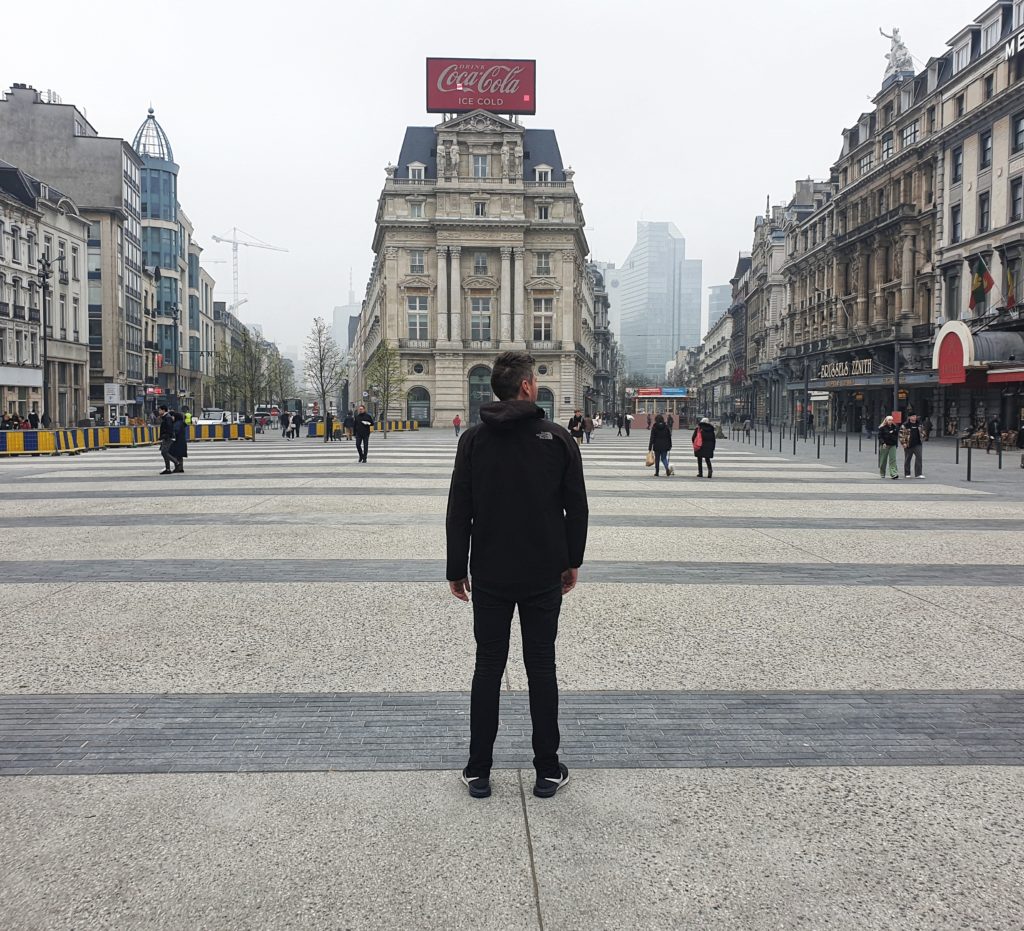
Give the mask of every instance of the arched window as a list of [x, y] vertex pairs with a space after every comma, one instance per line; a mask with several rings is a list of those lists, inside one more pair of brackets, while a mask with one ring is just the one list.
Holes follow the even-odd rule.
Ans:
[[538, 391], [537, 405], [545, 411], [546, 418], [550, 420], [554, 420], [554, 394], [549, 388], [541, 387]]
[[418, 422], [422, 425], [429, 426], [431, 422], [430, 395], [426, 388], [419, 385], [410, 389], [407, 394], [407, 400], [408, 420]]
[[494, 400], [490, 384], [491, 370], [485, 366], [478, 366], [470, 371], [468, 379], [468, 403], [469, 423], [474, 424], [479, 423], [479, 410], [481, 406]]

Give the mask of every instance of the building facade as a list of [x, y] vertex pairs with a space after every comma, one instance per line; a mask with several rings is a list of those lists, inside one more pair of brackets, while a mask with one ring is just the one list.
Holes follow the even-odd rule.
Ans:
[[732, 295], [731, 284], [710, 286], [708, 290], [709, 294], [708, 301], [708, 321], [706, 332], [710, 330], [727, 311], [731, 305]]
[[686, 243], [676, 226], [668, 222], [638, 221], [636, 243], [616, 274], [621, 332], [620, 341], [629, 372], [644, 377], [655, 383], [664, 379], [666, 365], [671, 363], [678, 348], [699, 345], [701, 336], [702, 296], [702, 261], [686, 258]]
[[84, 261], [89, 225], [72, 199], [6, 162], [0, 162], [0, 411], [27, 415], [32, 412], [58, 426], [73, 426], [88, 416], [88, 337], [85, 325], [86, 285]]
[[457, 413], [470, 424], [478, 421], [480, 405], [492, 399], [489, 382], [493, 356], [504, 350], [527, 350], [536, 358], [541, 405], [552, 419], [566, 421], [594, 387], [596, 346], [593, 283], [587, 269], [583, 214], [571, 171], [563, 165], [554, 131], [533, 129], [484, 111], [474, 111], [429, 127], [408, 127], [397, 166], [389, 165], [377, 212], [373, 267], [361, 309], [353, 354], [354, 397], [373, 401], [375, 387], [367, 382], [366, 372], [383, 340], [399, 350], [405, 382], [405, 398], [387, 414], [446, 426]]
[[0, 154], [30, 174], [66, 193], [79, 207], [81, 215], [90, 221], [86, 260], [88, 287], [89, 399], [95, 414], [105, 417], [134, 415], [143, 413], [144, 375], [140, 194], [141, 160], [124, 140], [100, 136], [79, 108], [50, 100], [28, 85], [16, 84], [0, 99]]

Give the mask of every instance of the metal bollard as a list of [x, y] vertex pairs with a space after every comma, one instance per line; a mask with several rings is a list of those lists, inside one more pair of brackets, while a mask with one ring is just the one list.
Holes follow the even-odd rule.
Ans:
[[796, 431], [793, 431], [792, 437], [793, 443], [793, 455], [795, 456], [796, 453], [797, 439]]
[[955, 461], [958, 466], [959, 463], [959, 455], [960, 445], [961, 441], [958, 435], [955, 439]]
[[817, 437], [817, 454], [816, 458], [820, 460], [821, 456], [821, 438], [820, 433]]
[[837, 433], [838, 432], [834, 431], [833, 436], [833, 443], [834, 449], [837, 445]]
[[1002, 454], [1001, 437], [997, 437], [996, 442], [997, 453], [998, 461], [998, 469], [1002, 470]]
[[861, 431], [858, 435], [858, 452], [862, 452], [862, 444], [863, 432]]
[[967, 465], [966, 463], [967, 473], [966, 479], [969, 483], [971, 480], [972, 452], [972, 449], [969, 445], [967, 448]]
[[845, 441], [844, 458], [844, 462], [848, 463], [849, 445], [849, 437], [848, 432], [845, 436]]

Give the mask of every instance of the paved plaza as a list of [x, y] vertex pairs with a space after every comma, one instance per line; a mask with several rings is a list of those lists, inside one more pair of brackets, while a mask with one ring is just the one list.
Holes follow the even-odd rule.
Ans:
[[515, 635], [489, 800], [471, 800], [455, 775], [466, 760], [473, 651], [471, 609], [450, 596], [444, 578], [444, 511], [456, 440], [448, 430], [372, 437], [368, 464], [357, 464], [353, 444], [261, 436], [257, 443], [192, 444], [184, 475], [158, 476], [163, 462], [152, 447], [0, 462], [5, 493], [0, 522], [0, 929], [368, 928], [1005, 929], [1024, 928], [1024, 620], [1021, 605], [1024, 480], [1019, 451], [997, 460], [974, 450], [971, 483], [949, 442], [927, 444], [924, 481], [880, 481], [869, 439], [816, 443], [718, 441], [713, 481], [697, 480], [692, 458], [677, 449], [675, 477], [655, 479], [643, 465], [647, 434], [601, 429], [583, 452], [592, 516], [586, 563], [562, 611], [559, 642], [563, 755], [573, 779], [553, 800], [534, 799], [525, 675]]

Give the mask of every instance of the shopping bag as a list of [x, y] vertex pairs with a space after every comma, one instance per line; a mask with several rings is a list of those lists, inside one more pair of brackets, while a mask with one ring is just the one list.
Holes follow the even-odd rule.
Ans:
[[655, 463], [655, 455], [653, 451], [648, 451], [646, 457], [645, 463], [647, 467], [652, 467]]
[[693, 448], [695, 452], [699, 451], [702, 448], [703, 442], [702, 432], [699, 427], [693, 440]]

